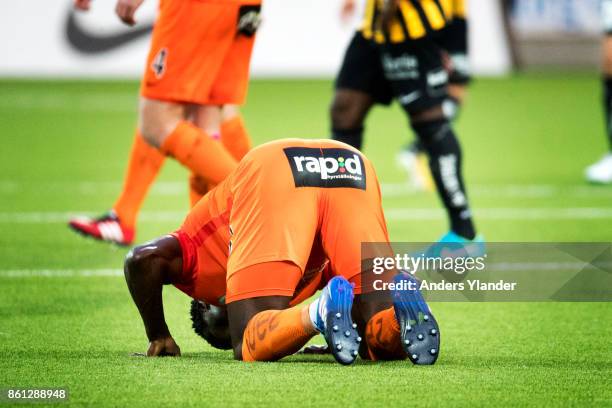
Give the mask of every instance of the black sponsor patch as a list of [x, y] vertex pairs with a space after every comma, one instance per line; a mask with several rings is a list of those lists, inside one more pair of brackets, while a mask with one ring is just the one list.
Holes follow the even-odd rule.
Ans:
[[237, 27], [238, 33], [246, 36], [250, 37], [254, 36], [262, 21], [261, 14], [261, 5], [245, 5], [240, 7], [239, 12]]
[[331, 188], [346, 187], [366, 190], [366, 180], [365, 167], [361, 155], [351, 150], [338, 148], [313, 148], [291, 147], [284, 150], [294, 177], [295, 187], [314, 187]]

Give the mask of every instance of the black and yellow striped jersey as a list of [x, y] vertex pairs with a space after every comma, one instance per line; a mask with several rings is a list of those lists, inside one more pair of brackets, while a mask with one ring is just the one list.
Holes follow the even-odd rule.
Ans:
[[385, 0], [367, 0], [363, 24], [361, 30], [364, 37], [382, 43], [387, 41], [395, 43], [423, 38], [446, 27], [454, 18], [466, 18], [466, 0], [397, 0], [397, 13], [386, 34], [377, 28], [377, 21]]

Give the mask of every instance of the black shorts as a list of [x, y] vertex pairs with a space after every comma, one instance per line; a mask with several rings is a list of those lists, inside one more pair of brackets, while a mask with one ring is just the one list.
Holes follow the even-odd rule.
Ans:
[[468, 50], [467, 21], [464, 19], [456, 18], [435, 37], [435, 41], [441, 48], [447, 52], [453, 64], [453, 69], [449, 76], [449, 83], [462, 85], [470, 83], [471, 77], [471, 71], [468, 59]]
[[395, 44], [379, 44], [365, 39], [361, 33], [357, 32], [353, 38], [347, 50], [335, 84], [336, 89], [350, 89], [364, 92], [372, 96], [376, 103], [388, 105], [395, 97], [408, 113], [415, 113], [440, 105], [447, 97], [447, 89], [448, 75], [443, 67], [440, 48], [431, 40], [412, 41]]
[[375, 43], [364, 38], [361, 32], [356, 32], [351, 41], [345, 53], [341, 68], [335, 82], [335, 89], [347, 89], [361, 91], [373, 97], [376, 103], [388, 105], [393, 101], [393, 93], [390, 84], [386, 81], [382, 67], [379, 50]]

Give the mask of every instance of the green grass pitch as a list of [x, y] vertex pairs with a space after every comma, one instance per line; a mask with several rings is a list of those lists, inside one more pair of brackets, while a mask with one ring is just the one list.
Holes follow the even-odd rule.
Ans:
[[[137, 84], [133, 82], [56, 82], [4, 80], [0, 85], [0, 387], [68, 387], [72, 406], [309, 406], [371, 406], [612, 405], [612, 306], [607, 303], [446, 303], [434, 305], [443, 337], [440, 359], [434, 367], [415, 367], [407, 362], [371, 363], [358, 360], [353, 367], [341, 367], [330, 358], [295, 356], [276, 363], [247, 364], [233, 361], [230, 353], [217, 351], [202, 343], [190, 329], [187, 298], [171, 287], [164, 291], [168, 323], [185, 356], [178, 359], [148, 359], [129, 356], [131, 352], [145, 351], [147, 339], [122, 277], [118, 275], [126, 250], [84, 239], [68, 230], [64, 221], [73, 213], [95, 214], [108, 209], [119, 191], [135, 123]], [[478, 227], [488, 241], [609, 241], [612, 228], [612, 188], [584, 184], [582, 169], [605, 151], [598, 76], [594, 74], [535, 74], [498, 79], [476, 79], [457, 127], [464, 149], [466, 179]], [[411, 193], [403, 188], [404, 176], [395, 163], [395, 152], [412, 137], [398, 108], [374, 110], [367, 127], [365, 153], [374, 161], [384, 189], [384, 203], [392, 239], [399, 241], [432, 241], [446, 231], [446, 223], [435, 193]], [[332, 92], [331, 81], [255, 80], [243, 113], [256, 144], [282, 137], [327, 137], [328, 131], [327, 108]], [[188, 209], [187, 172], [169, 160], [144, 206], [137, 238], [140, 242], [175, 229]]]

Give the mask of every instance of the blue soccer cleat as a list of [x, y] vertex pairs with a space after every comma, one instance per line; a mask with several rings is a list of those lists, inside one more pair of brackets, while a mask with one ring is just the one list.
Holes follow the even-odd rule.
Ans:
[[353, 300], [353, 287], [344, 277], [335, 277], [331, 279], [323, 290], [318, 300], [318, 305], [317, 318], [315, 322], [316, 327], [323, 335], [332, 354], [337, 361], [345, 366], [353, 363], [358, 355], [358, 351], [361, 339], [356, 329], [357, 325], [352, 321], [351, 312]]
[[423, 252], [424, 256], [428, 258], [447, 257], [454, 257], [458, 258], [465, 257], [470, 257], [474, 258], [484, 256], [486, 252], [486, 247], [483, 237], [479, 235], [472, 240], [469, 240], [459, 235], [452, 231], [450, 231], [429, 247]]
[[420, 365], [430, 365], [435, 363], [438, 357], [440, 348], [440, 333], [438, 325], [419, 289], [419, 282], [413, 275], [404, 273], [397, 275], [394, 279], [395, 284], [405, 283], [401, 287], [408, 287], [406, 282], [412, 282], [414, 289], [395, 290], [393, 293], [393, 305], [397, 322], [399, 323], [402, 346], [408, 357], [413, 364]]

